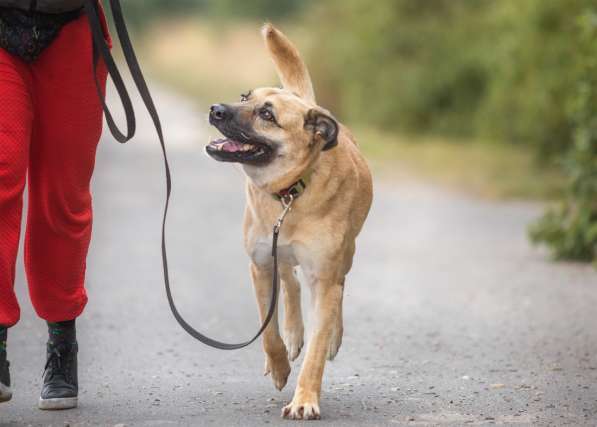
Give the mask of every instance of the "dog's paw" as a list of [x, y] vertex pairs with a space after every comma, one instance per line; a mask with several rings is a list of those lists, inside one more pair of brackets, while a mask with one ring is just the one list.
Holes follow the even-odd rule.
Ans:
[[327, 354], [327, 359], [331, 361], [335, 358], [341, 346], [342, 342], [343, 333], [343, 329], [342, 325], [336, 326], [332, 329], [332, 334], [330, 338]]
[[293, 362], [299, 355], [304, 344], [304, 327], [302, 323], [289, 326], [284, 327], [284, 343], [286, 347], [288, 355], [288, 359]]
[[280, 391], [283, 389], [287, 382], [287, 380], [291, 370], [288, 360], [284, 354], [284, 357], [272, 358], [266, 356], [264, 376], [271, 374], [272, 380], [276, 388]]
[[302, 393], [297, 393], [290, 404], [286, 405], [282, 410], [282, 418], [296, 420], [317, 420], [321, 418], [318, 400], [314, 395], [310, 396]]

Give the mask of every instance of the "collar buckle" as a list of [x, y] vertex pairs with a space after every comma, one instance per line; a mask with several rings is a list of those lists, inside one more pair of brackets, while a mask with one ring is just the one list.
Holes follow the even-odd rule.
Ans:
[[296, 199], [305, 191], [306, 187], [306, 178], [300, 178], [300, 179], [290, 186], [290, 187], [283, 189], [276, 193], [272, 194], [275, 199], [280, 200], [283, 204], [288, 202], [289, 198]]

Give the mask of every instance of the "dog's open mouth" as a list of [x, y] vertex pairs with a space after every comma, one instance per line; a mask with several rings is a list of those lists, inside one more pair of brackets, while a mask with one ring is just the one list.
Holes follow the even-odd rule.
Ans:
[[210, 156], [219, 161], [223, 161], [245, 163], [261, 163], [267, 160], [271, 153], [271, 148], [264, 143], [256, 142], [241, 142], [228, 138], [219, 138], [209, 143], [206, 147], [206, 151]]

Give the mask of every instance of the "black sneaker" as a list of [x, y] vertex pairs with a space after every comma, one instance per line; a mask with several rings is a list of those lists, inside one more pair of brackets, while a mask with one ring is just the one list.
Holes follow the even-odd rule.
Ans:
[[7, 360], [7, 355], [6, 350], [2, 349], [0, 352], [0, 402], [5, 402], [11, 400], [12, 396], [9, 368], [9, 363]]
[[76, 340], [59, 340], [53, 341], [51, 338], [47, 345], [47, 361], [44, 372], [44, 381], [38, 405], [39, 409], [46, 410], [52, 410], [69, 409], [77, 407], [78, 401], [78, 391], [77, 358], [78, 346]]

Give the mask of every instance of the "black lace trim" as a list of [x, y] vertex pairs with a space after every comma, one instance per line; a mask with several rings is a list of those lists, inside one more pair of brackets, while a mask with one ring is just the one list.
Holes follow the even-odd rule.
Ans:
[[82, 13], [82, 9], [70, 12], [55, 14], [49, 14], [37, 12], [29, 12], [16, 9], [4, 8], [0, 8], [0, 47], [27, 62], [31, 62], [35, 61], [45, 48], [49, 46], [56, 37], [64, 25], [73, 20], [78, 18]]

